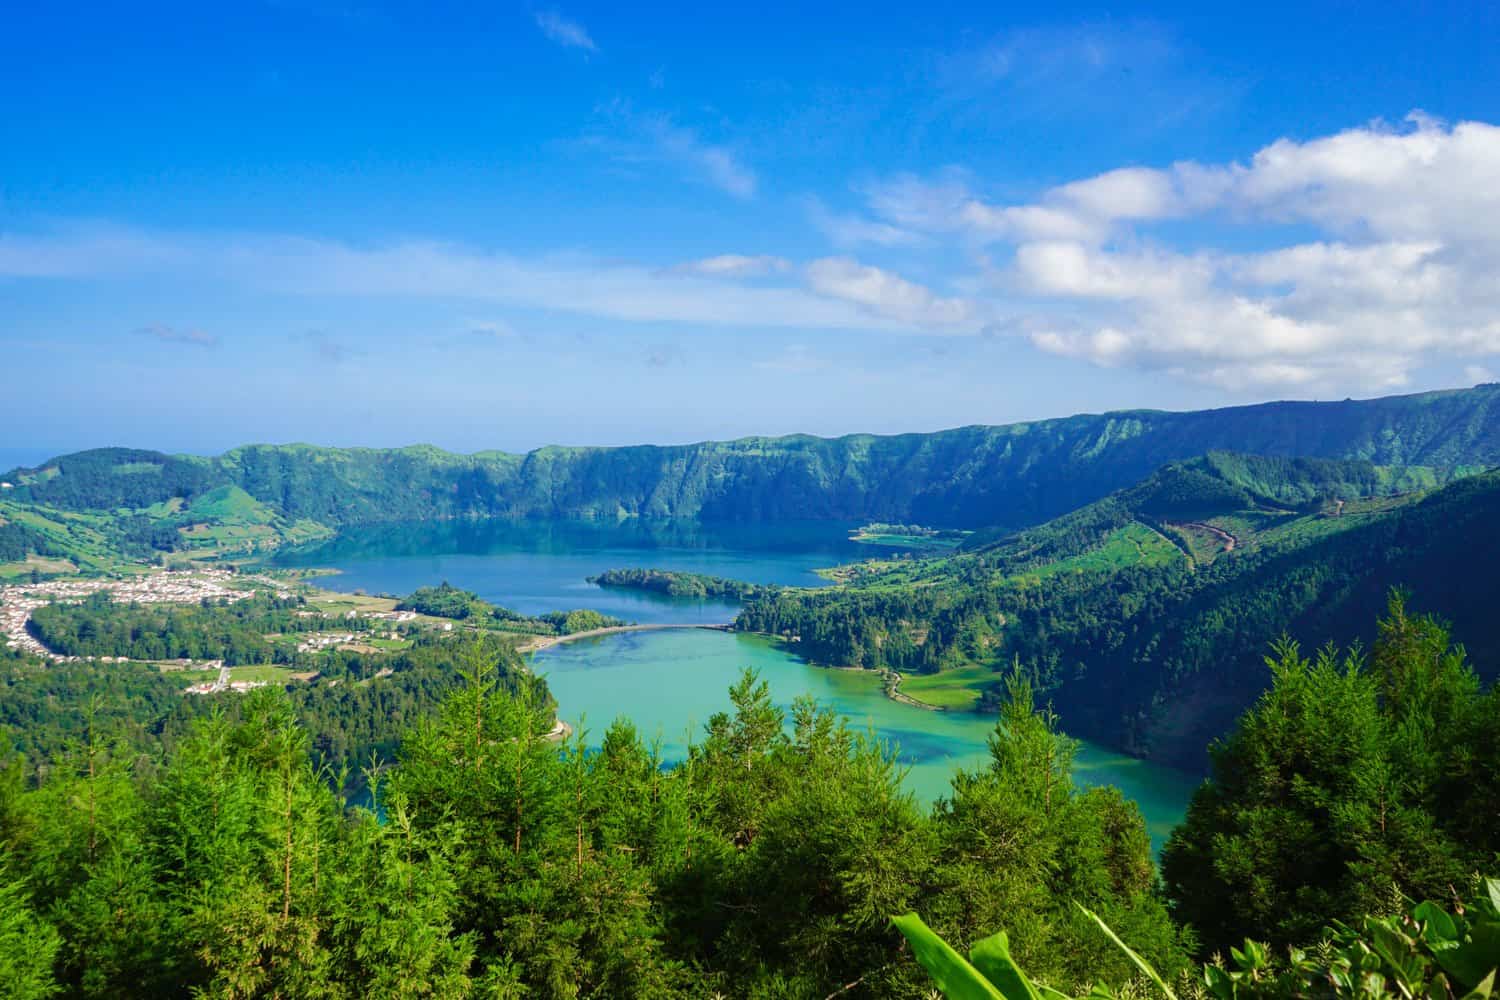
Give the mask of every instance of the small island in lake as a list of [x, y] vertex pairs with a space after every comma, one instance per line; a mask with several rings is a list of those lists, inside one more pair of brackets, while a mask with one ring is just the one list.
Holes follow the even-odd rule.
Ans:
[[674, 597], [695, 598], [725, 598], [738, 601], [746, 601], [770, 594], [783, 589], [775, 586], [750, 583], [733, 579], [696, 573], [639, 568], [611, 569], [587, 578], [587, 582], [601, 586], [648, 591]]
[[850, 532], [850, 540], [860, 543], [910, 549], [947, 550], [959, 547], [972, 532], [964, 530], [943, 529], [911, 524], [872, 522]]

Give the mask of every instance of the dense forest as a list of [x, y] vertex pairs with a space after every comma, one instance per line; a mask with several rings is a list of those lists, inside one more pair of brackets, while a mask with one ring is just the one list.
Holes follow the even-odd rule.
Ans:
[[331, 618], [306, 611], [304, 598], [263, 596], [239, 601], [203, 602], [199, 605], [119, 604], [106, 593], [98, 593], [76, 603], [53, 603], [36, 608], [27, 624], [31, 634], [56, 654], [78, 657], [125, 657], [138, 660], [176, 659], [220, 660], [229, 665], [294, 662], [295, 645], [273, 643], [266, 638], [267, 633], [286, 634], [317, 630], [335, 624], [346, 628], [365, 629], [369, 622]]
[[[530, 685], [536, 704], [551, 704], [544, 680], [528, 677], [506, 641], [496, 635], [459, 640], [444, 636], [416, 635], [409, 648], [386, 652], [325, 651], [316, 656], [317, 679], [288, 687], [286, 695], [308, 737], [319, 765], [345, 772], [351, 789], [363, 782], [360, 770], [374, 758], [389, 762], [406, 728], [430, 713], [460, 684], [459, 654], [476, 640], [496, 661], [496, 681], [508, 690]], [[240, 699], [184, 698], [181, 677], [145, 663], [45, 663], [8, 649], [0, 651], [0, 731], [31, 768], [45, 771], [59, 754], [79, 740], [91, 725], [126, 743], [136, 752], [170, 752], [198, 719], [218, 712], [239, 713]]]
[[24, 525], [11, 522], [0, 522], [0, 562], [24, 561], [28, 554], [47, 556], [55, 553], [56, 549], [46, 535]]
[[[1490, 576], [1473, 573], [1473, 552], [1500, 549], [1500, 473], [1469, 477], [1427, 495], [1302, 512], [1256, 507], [1258, 493], [1188, 462], [1046, 525], [946, 558], [888, 564], [853, 576], [848, 587], [819, 591], [784, 591], [749, 600], [736, 622], [744, 629], [788, 636], [816, 661], [927, 673], [978, 663], [995, 671], [988, 690], [997, 692], [1001, 673], [1016, 657], [1031, 668], [1077, 734], [1190, 767], [1201, 767], [1203, 750], [1264, 688], [1257, 662], [1266, 644], [1284, 632], [1310, 641], [1331, 634], [1359, 634], [1373, 621], [1390, 586], [1410, 586], [1472, 637], [1482, 670], [1500, 665], [1500, 646], [1485, 626], [1497, 592]], [[1165, 520], [1225, 515], [1242, 542], [1232, 551], [1202, 556]]]
[[1500, 461], [1500, 386], [1335, 403], [1280, 403], [1185, 413], [1143, 410], [898, 436], [756, 438], [670, 447], [546, 448], [521, 456], [488, 451], [463, 457], [425, 446], [397, 449], [332, 449], [304, 445], [243, 447], [211, 459], [114, 448], [77, 453], [6, 474], [12, 500], [74, 510], [143, 509], [233, 486], [270, 511], [260, 516], [329, 526], [466, 516], [680, 517], [738, 521], [833, 519], [1011, 530], [1055, 517], [1136, 481], [1169, 462], [1226, 449], [1262, 455], [1356, 459], [1384, 466], [1487, 467]]
[[1199, 790], [1163, 854], [1163, 875], [1180, 917], [1194, 926], [1204, 946], [1225, 949], [1247, 936], [1281, 946], [1309, 941], [1331, 917], [1346, 922], [1387, 905], [1390, 885], [1415, 898], [1442, 898], [1500, 858], [1500, 827], [1495, 822], [1500, 796], [1500, 687], [1486, 692], [1444, 624], [1409, 612], [1404, 595], [1393, 596], [1369, 654], [1357, 647], [1341, 652], [1327, 644], [1311, 659], [1290, 639], [1278, 643], [1269, 662], [1272, 686], [1230, 734], [1213, 747], [1212, 781]]
[[[316, 748], [316, 724], [286, 692], [263, 690], [187, 719], [158, 744], [124, 730], [91, 699], [62, 745], [9, 756], [0, 772], [0, 974], [14, 996], [418, 997], [929, 997], [928, 960], [890, 920], [908, 911], [963, 952], [1003, 929], [1005, 959], [1051, 991], [1147, 994], [1141, 962], [1186, 993], [1194, 981], [1247, 997], [1305, 995], [1292, 987], [1341, 969], [1360, 996], [1386, 980], [1473, 987], [1500, 962], [1494, 911], [1474, 882], [1499, 847], [1492, 821], [1500, 763], [1500, 695], [1485, 691], [1441, 622], [1411, 614], [1397, 596], [1370, 651], [1305, 658], [1290, 642], [1272, 651], [1269, 691], [1215, 750], [1213, 773], [1166, 850], [1164, 887], [1157, 879], [1140, 811], [1112, 789], [1077, 790], [1070, 779], [1074, 746], [1021, 668], [1008, 672], [987, 764], [955, 775], [949, 795], [926, 813], [903, 791], [891, 752], [806, 699], [780, 710], [763, 682], [746, 673], [683, 761], [665, 762], [625, 719], [554, 744], [545, 690], [524, 681], [502, 646], [446, 646], [457, 683], [438, 710], [383, 723], [401, 734], [392, 766], [370, 770], [362, 806], [343, 799], [334, 762]], [[1248, 934], [1259, 942], [1213, 957]]]

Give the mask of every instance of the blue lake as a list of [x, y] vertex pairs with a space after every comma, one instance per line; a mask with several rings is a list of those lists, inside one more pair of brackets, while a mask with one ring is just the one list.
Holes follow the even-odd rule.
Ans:
[[[325, 545], [282, 555], [280, 565], [334, 568], [338, 573], [318, 581], [333, 590], [401, 594], [444, 580], [525, 614], [588, 607], [635, 622], [723, 623], [733, 619], [737, 606], [719, 601], [686, 601], [591, 585], [585, 579], [610, 568], [645, 567], [691, 571], [763, 583], [815, 586], [825, 583], [814, 570], [882, 552], [848, 540], [848, 526], [824, 523], [759, 526], [637, 521], [607, 522], [526, 520], [378, 526], [345, 533]], [[994, 717], [926, 711], [888, 700], [874, 674], [813, 667], [771, 639], [697, 629], [619, 634], [558, 645], [533, 655], [533, 668], [546, 676], [564, 717], [598, 740], [614, 717], [628, 716], [646, 738], [660, 737], [665, 757], [679, 760], [713, 712], [729, 709], [727, 690], [746, 666], [759, 672], [783, 707], [805, 693], [898, 747], [909, 791], [929, 803], [945, 793], [954, 768], [981, 765]], [[1198, 778], [1084, 742], [1076, 762], [1075, 779], [1082, 785], [1114, 784], [1140, 804], [1157, 847], [1182, 816]]]

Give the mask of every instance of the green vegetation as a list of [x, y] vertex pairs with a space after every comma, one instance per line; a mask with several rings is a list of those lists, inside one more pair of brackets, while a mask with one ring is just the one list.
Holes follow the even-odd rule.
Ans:
[[[1200, 472], [1220, 490], [1219, 501], [1297, 513], [1356, 497], [1406, 495], [1500, 463], [1500, 445], [1491, 431], [1500, 385], [1468, 390], [1325, 404], [1278, 403], [1197, 413], [1134, 411], [994, 427], [971, 427], [925, 435], [759, 438], [671, 447], [545, 448], [524, 456], [487, 452], [460, 456], [425, 446], [397, 449], [335, 449], [302, 445], [245, 447], [211, 458], [109, 448], [67, 455], [3, 475], [16, 485], [0, 503], [0, 577], [134, 571], [149, 563], [260, 559], [279, 547], [325, 539], [350, 525], [488, 517], [601, 518], [693, 518], [709, 521], [843, 520], [870, 523], [864, 538], [940, 553], [962, 536], [961, 548], [976, 548], [1092, 503], [1170, 463], [1199, 463], [1180, 477], [1186, 486]], [[1178, 508], [1169, 492], [1134, 513], [1161, 520], [1191, 520], [1201, 512], [1190, 489]], [[1161, 531], [1196, 559], [1212, 559], [1215, 546], [1202, 528], [1185, 525]], [[1250, 448], [1268, 458], [1227, 454], [1225, 448]]]
[[155, 554], [151, 539], [169, 539], [174, 534], [170, 528], [156, 525], [150, 517], [122, 517], [113, 512], [73, 512], [0, 500], [0, 520], [4, 520], [3, 537], [7, 539], [4, 561], [0, 561], [0, 576], [31, 576], [39, 559], [66, 564], [59, 572], [81, 571], [91, 573], [109, 572], [139, 568]]
[[867, 544], [880, 545], [909, 549], [939, 551], [958, 547], [968, 536], [970, 532], [913, 525], [872, 522], [850, 533], [851, 540]]
[[[908, 538], [973, 528], [956, 549], [847, 567], [831, 589], [768, 588], [688, 574], [616, 569], [599, 582], [745, 602], [738, 626], [782, 636], [819, 661], [903, 671], [902, 693], [943, 707], [997, 710], [989, 761], [954, 777], [950, 795], [926, 814], [903, 792], [894, 752], [805, 700], [786, 711], [748, 674], [682, 761], [667, 761], [624, 720], [557, 745], [553, 700], [514, 654], [515, 635], [589, 631], [616, 621], [584, 609], [529, 619], [446, 584], [417, 591], [402, 606], [464, 626], [444, 632], [425, 619], [391, 639], [353, 611], [392, 610], [393, 600], [337, 597], [306, 605], [262, 596], [232, 605], [122, 607], [102, 598], [37, 610], [31, 625], [49, 647], [83, 656], [220, 659], [274, 686], [243, 696], [183, 697], [184, 676], [143, 663], [45, 663], [0, 650], [0, 720], [11, 751], [0, 767], [0, 988], [22, 996], [926, 997], [937, 954], [942, 988], [1010, 998], [1166, 990], [1197, 996], [1490, 995], [1500, 938], [1499, 887], [1468, 891], [1499, 855], [1500, 698], [1468, 666], [1500, 663], [1495, 582], [1475, 561], [1500, 543], [1499, 455], [1495, 387], [1362, 402], [1281, 404], [1190, 414], [1136, 412], [898, 437], [752, 439], [669, 448], [543, 449], [526, 456], [254, 446], [209, 459], [105, 448], [5, 474], [16, 486], [0, 504], [0, 575], [138, 570], [151, 561], [239, 557], [360, 523], [501, 516], [681, 516], [729, 520], [845, 519]], [[1140, 811], [1112, 789], [1077, 790], [1055, 708], [1078, 734], [1189, 765], [1249, 707], [1212, 753], [1212, 772], [1155, 871]], [[1469, 650], [1399, 597], [1370, 629], [1392, 586], [1405, 584], [1444, 614]], [[1302, 656], [1330, 635], [1365, 640], [1349, 652]], [[1277, 637], [1267, 692], [1263, 651]]]
[[996, 672], [988, 665], [970, 664], [932, 673], [904, 675], [901, 679], [899, 691], [925, 705], [948, 710], [969, 710], [978, 708], [981, 690], [997, 682]]
[[[225, 699], [162, 697], [173, 681], [139, 664], [42, 666], [9, 652], [0, 712], [16, 749], [0, 766], [0, 944], [0, 972], [37, 996], [291, 996], [928, 997], [933, 977], [949, 997], [1165, 996], [1487, 996], [1500, 955], [1500, 882], [1469, 890], [1497, 852], [1492, 803], [1500, 800], [1500, 695], [1483, 690], [1440, 622], [1410, 614], [1398, 594], [1370, 651], [1307, 661], [1287, 642], [1271, 661], [1272, 689], [1215, 752], [1215, 771], [1168, 848], [1162, 888], [1139, 810], [1112, 788], [1077, 789], [1071, 780], [1075, 747], [1019, 665], [1005, 672], [988, 762], [954, 775], [950, 795], [924, 814], [903, 791], [893, 753], [805, 698], [783, 711], [753, 674], [743, 676], [682, 761], [665, 762], [626, 719], [556, 744], [552, 700], [499, 635], [415, 635], [411, 650], [356, 658], [337, 680]], [[376, 764], [349, 781], [352, 761]]]
[[[1274, 685], [1213, 750], [1213, 780], [1196, 793], [1185, 823], [1175, 831], [1163, 854], [1163, 875], [1180, 917], [1193, 925], [1206, 945], [1219, 949], [1248, 936], [1278, 945], [1308, 942], [1328, 919], [1351, 921], [1382, 906], [1392, 885], [1414, 898], [1440, 898], [1500, 855], [1500, 830], [1493, 821], [1500, 798], [1500, 691], [1484, 692], [1461, 647], [1452, 646], [1448, 630], [1433, 618], [1410, 615], [1404, 597], [1396, 595], [1369, 658], [1356, 649], [1339, 655], [1330, 646], [1309, 661], [1289, 639], [1279, 644], [1269, 663]], [[1232, 908], [1215, 901], [1236, 899]]]
[[959, 776], [950, 803], [926, 817], [903, 792], [890, 753], [807, 701], [786, 716], [752, 675], [730, 691], [731, 711], [715, 714], [687, 760], [668, 770], [625, 719], [610, 725], [597, 752], [546, 741], [552, 711], [534, 685], [499, 691], [494, 650], [474, 649], [460, 657], [461, 684], [438, 715], [408, 719], [397, 764], [369, 781], [384, 818], [340, 799], [289, 694], [265, 690], [234, 700], [235, 714], [210, 713], [179, 730], [165, 756], [143, 759], [90, 709], [76, 739], [43, 769], [13, 758], [0, 774], [0, 852], [12, 892], [0, 895], [0, 933], [12, 925], [61, 947], [32, 950], [31, 973], [69, 995], [698, 997], [703, 995], [822, 997], [857, 981], [864, 996], [919, 997], [927, 989], [884, 914], [917, 905], [940, 913], [945, 933], [963, 934], [1003, 910], [1028, 917], [1016, 947], [1065, 982], [1079, 969], [1127, 967], [1057, 900], [1084, 898], [1131, 932], [1163, 968], [1183, 968], [1185, 952], [1152, 885], [1148, 839], [1137, 809], [1110, 790], [1075, 791], [1069, 779], [1070, 746], [1049, 714], [1033, 710], [1022, 678], [987, 767]]
[[[1427, 493], [1329, 500], [1330, 482], [1384, 489], [1413, 481], [1385, 470], [1362, 480], [1359, 463], [1313, 463], [1218, 455], [1166, 467], [1140, 483], [1047, 524], [999, 538], [979, 538], [947, 557], [859, 564], [840, 574], [842, 586], [818, 590], [786, 590], [749, 600], [736, 621], [739, 628], [784, 636], [815, 662], [908, 671], [902, 692], [940, 707], [995, 706], [1001, 675], [1016, 658], [1029, 667], [1079, 735], [1189, 767], [1203, 766], [1203, 749], [1262, 691], [1261, 650], [1281, 633], [1312, 642], [1327, 634], [1365, 635], [1392, 586], [1409, 585], [1454, 621], [1484, 665], [1500, 662], [1500, 640], [1486, 625], [1497, 594], [1490, 575], [1472, 573], [1473, 553], [1500, 546], [1500, 473], [1476, 474]], [[960, 679], [973, 692], [967, 699], [953, 690]], [[1281, 506], [1300, 496], [1298, 509]]]
[[329, 627], [327, 620], [297, 616], [304, 603], [301, 599], [263, 596], [231, 603], [122, 605], [114, 602], [107, 593], [98, 593], [77, 604], [54, 603], [35, 609], [28, 625], [33, 635], [53, 652], [71, 657], [125, 657], [138, 660], [220, 660], [229, 665], [265, 663], [275, 657], [290, 663], [291, 651], [266, 640], [265, 634], [305, 632]]
[[[1407, 903], [1392, 916], [1363, 916], [1353, 927], [1336, 921], [1311, 948], [1293, 948], [1283, 959], [1259, 942], [1247, 940], [1242, 948], [1231, 948], [1231, 958], [1204, 965], [1200, 977], [1183, 976], [1176, 992], [1150, 963], [1133, 952], [1103, 921], [1084, 910], [1141, 972], [1128, 994], [1096, 981], [1089, 997], [1137, 995], [1142, 991], [1175, 1000], [1179, 992], [1223, 1000], [1325, 996], [1332, 998], [1443, 997], [1489, 998], [1500, 973], [1500, 880], [1488, 879], [1480, 890], [1457, 902], [1452, 913], [1434, 901]], [[1066, 995], [1029, 977], [1011, 956], [1004, 931], [974, 944], [967, 961], [914, 913], [892, 919], [911, 944], [915, 956], [949, 1000], [1066, 1000]]]
[[626, 624], [623, 620], [588, 609], [579, 609], [570, 611], [551, 612], [540, 616], [541, 620], [551, 625], [559, 634], [569, 635], [606, 628], [616, 627]]
[[[163, 671], [148, 663], [50, 663], [28, 659], [12, 650], [0, 650], [0, 733], [5, 734], [4, 744], [24, 755], [27, 768], [45, 773], [51, 762], [93, 728], [110, 734], [137, 752], [170, 752], [198, 720], [216, 714], [237, 718], [244, 702], [240, 696], [196, 697], [182, 695], [185, 684], [213, 679], [217, 672]], [[459, 655], [465, 645], [442, 634], [417, 635], [406, 649], [387, 652], [332, 650], [303, 657], [302, 670], [317, 673], [312, 681], [292, 684], [285, 694], [308, 733], [317, 762], [335, 772], [347, 771], [351, 790], [362, 785], [361, 769], [375, 759], [391, 762], [403, 732], [448, 696], [461, 681]], [[509, 641], [500, 636], [484, 635], [477, 639], [498, 664], [496, 678], [508, 691], [530, 685], [539, 704], [551, 704], [544, 682], [528, 678]], [[286, 681], [289, 669], [252, 665], [232, 670], [235, 680]]]
[[523, 617], [508, 609], [500, 608], [481, 599], [475, 593], [457, 588], [445, 581], [438, 586], [420, 588], [396, 604], [397, 610], [409, 610], [433, 616], [464, 621], [471, 619], [482, 620], [515, 620]]
[[[1219, 998], [1270, 997], [1490, 996], [1500, 964], [1500, 881], [1491, 880], [1462, 899], [1455, 894], [1500, 855], [1493, 807], [1500, 799], [1500, 690], [1485, 692], [1441, 622], [1408, 613], [1403, 595], [1393, 595], [1370, 656], [1326, 647], [1314, 662], [1285, 639], [1267, 661], [1273, 686], [1214, 751], [1213, 777], [1196, 794], [1185, 823], [1174, 832], [1163, 856], [1163, 874], [1175, 917], [1189, 926], [1201, 952], [1218, 956], [1184, 987]], [[923, 963], [949, 998], [1036, 998], [1067, 986], [1047, 974], [1035, 982], [1020, 971], [1005, 934], [977, 941], [967, 962], [912, 914], [896, 921]], [[1101, 967], [1084, 980], [1098, 987], [1124, 981]], [[1138, 966], [1162, 993], [1174, 995], [1147, 959]]]
[[13, 562], [24, 561], [28, 555], [48, 556], [58, 554], [47, 535], [25, 524], [8, 521], [0, 521], [0, 562]]
[[436, 587], [420, 588], [396, 605], [397, 610], [410, 610], [431, 616], [458, 620], [477, 627], [536, 634], [570, 634], [626, 624], [623, 620], [585, 609], [552, 612], [531, 618], [483, 600], [475, 593], [457, 588], [445, 581]]
[[[1314, 488], [1327, 495], [1347, 484], [1356, 495], [1436, 486], [1456, 469], [1500, 464], [1500, 446], [1492, 431], [1500, 387], [1484, 386], [1468, 390], [1336, 403], [1276, 403], [1193, 413], [1130, 411], [1009, 425], [894, 436], [752, 438], [672, 447], [544, 448], [524, 456], [489, 452], [459, 456], [429, 447], [378, 450], [256, 445], [205, 458], [123, 449], [102, 449], [59, 457], [38, 468], [6, 472], [16, 502], [78, 512], [164, 511], [174, 499], [191, 505], [212, 492], [233, 486], [276, 513], [278, 533], [313, 524], [335, 529], [352, 524], [478, 516], [600, 517], [678, 517], [729, 521], [848, 520], [1006, 531], [1043, 522], [1135, 482], [1165, 464], [1228, 448], [1268, 455], [1360, 460], [1366, 472], [1340, 472]], [[1314, 476], [1304, 469], [1290, 492], [1260, 470], [1247, 465], [1241, 478], [1294, 506]], [[230, 505], [246, 530], [265, 515], [238, 499]]]
[[780, 588], [696, 573], [651, 569], [610, 569], [601, 574], [587, 578], [587, 582], [601, 586], [640, 590], [684, 598], [721, 598], [740, 601], [753, 599], [762, 595], [775, 593]]
[[222, 486], [196, 497], [190, 505], [177, 496], [139, 508], [70, 509], [40, 504], [21, 504], [9, 499], [0, 502], [0, 566], [22, 564], [29, 555], [63, 557], [85, 572], [116, 572], [143, 568], [144, 564], [246, 557], [285, 545], [306, 543], [331, 535], [329, 528], [311, 521], [289, 519], [234, 486]]

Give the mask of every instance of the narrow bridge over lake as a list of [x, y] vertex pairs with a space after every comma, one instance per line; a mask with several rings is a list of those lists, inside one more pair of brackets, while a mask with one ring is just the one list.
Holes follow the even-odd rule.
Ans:
[[557, 636], [538, 636], [517, 646], [517, 651], [523, 653], [536, 651], [560, 644], [619, 633], [653, 631], [673, 629], [696, 629], [728, 632], [733, 630], [732, 623], [654, 623], [652, 624], [636, 624], [606, 627]]

